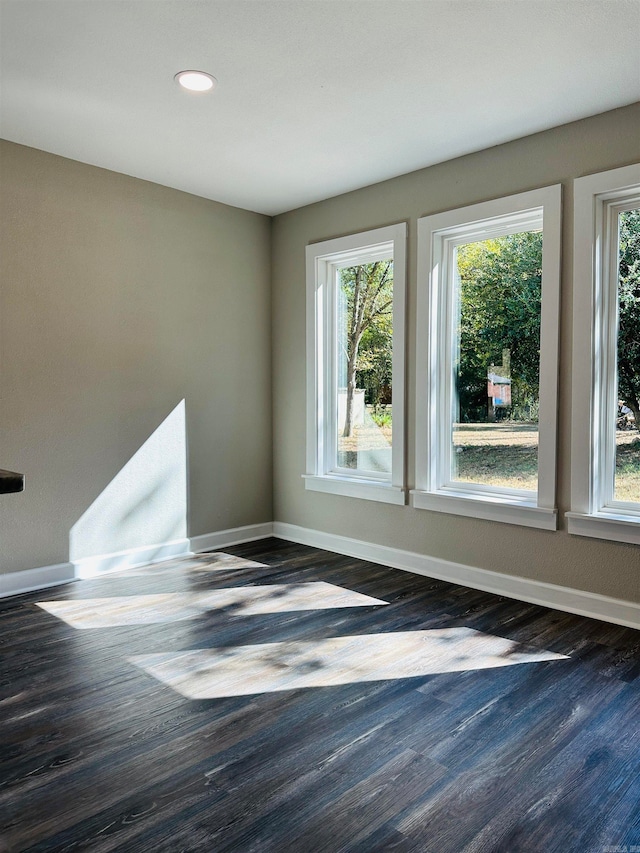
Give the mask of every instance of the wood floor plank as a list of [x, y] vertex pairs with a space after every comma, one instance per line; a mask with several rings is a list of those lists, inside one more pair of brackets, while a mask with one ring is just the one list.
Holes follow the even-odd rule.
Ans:
[[[88, 851], [106, 853], [202, 851], [209, 853], [378, 853], [555, 853], [640, 845], [640, 633], [272, 538], [228, 548], [228, 555], [206, 554], [0, 600], [0, 851]], [[262, 646], [285, 671], [304, 644], [339, 648], [345, 639], [369, 635], [377, 639], [366, 647], [348, 646], [356, 656], [352, 683], [190, 701], [129, 661], [141, 656], [209, 650], [243, 660], [237, 649]], [[430, 631], [454, 644], [444, 653], [465, 669], [380, 681], [358, 681], [358, 655], [366, 671], [375, 672], [380, 662], [366, 661], [367, 648], [379, 647], [384, 658], [397, 638]], [[480, 669], [462, 640], [470, 631], [498, 639], [496, 648], [551, 652], [568, 658]], [[88, 600], [124, 600], [142, 596], [147, 603], [146, 624], [122, 624], [96, 610], [94, 627], [69, 625], [54, 613], [82, 612]], [[160, 596], [167, 612], [180, 614], [185, 601], [216, 602], [181, 621], [156, 622], [151, 596]], [[292, 599], [306, 608], [316, 593], [325, 595], [326, 607], [288, 611], [280, 606], [290, 589]], [[241, 602], [270, 601], [274, 606], [247, 607]], [[386, 602], [370, 606], [361, 595]], [[47, 613], [38, 602], [54, 602]]]

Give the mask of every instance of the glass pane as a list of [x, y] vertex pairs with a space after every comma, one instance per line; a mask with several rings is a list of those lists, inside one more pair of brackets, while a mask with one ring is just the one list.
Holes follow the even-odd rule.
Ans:
[[542, 231], [528, 231], [458, 246], [456, 251], [457, 291], [453, 361], [454, 365], [454, 386], [452, 420], [452, 480], [506, 488], [537, 490], [538, 470], [539, 350], [540, 342], [542, 255]]
[[337, 339], [338, 358], [337, 443], [337, 466], [370, 474], [391, 475], [392, 417], [392, 353], [393, 263], [391, 258], [341, 269], [338, 276]]
[[619, 255], [618, 310], [617, 372], [618, 406], [616, 417], [616, 456], [614, 498], [621, 501], [640, 502], [640, 437], [638, 429], [640, 425], [639, 403], [640, 399], [640, 208], [619, 214]]

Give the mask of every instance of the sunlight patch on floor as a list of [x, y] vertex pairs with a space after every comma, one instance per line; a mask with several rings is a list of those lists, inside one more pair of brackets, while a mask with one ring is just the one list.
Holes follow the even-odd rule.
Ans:
[[350, 636], [307, 641], [280, 642], [236, 647], [191, 650], [175, 653], [153, 654], [130, 657], [129, 661], [188, 699], [210, 699], [297, 689], [416, 677], [459, 671], [475, 670], [546, 661], [567, 659], [567, 656], [543, 650], [530, 650], [513, 641], [464, 627]]
[[251, 569], [269, 569], [269, 565], [222, 552], [208, 552], [196, 557], [187, 558], [183, 557], [143, 566], [125, 569], [121, 572], [110, 573], [112, 577], [158, 577], [164, 575], [175, 577], [177, 573], [188, 575], [194, 573], [210, 573]]
[[267, 564], [247, 559], [223, 552], [210, 552], [200, 555], [196, 565], [190, 566], [190, 570], [198, 572], [206, 572], [253, 568], [270, 568]]
[[388, 602], [325, 582], [236, 587], [205, 592], [156, 594], [38, 602], [39, 607], [77, 629], [92, 629], [174, 622], [198, 618], [211, 611], [223, 611], [230, 616], [251, 616], [285, 612], [379, 605], [384, 605]]

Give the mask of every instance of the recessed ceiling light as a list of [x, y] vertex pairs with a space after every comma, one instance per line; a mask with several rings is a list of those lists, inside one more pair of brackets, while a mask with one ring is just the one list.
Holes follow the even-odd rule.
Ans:
[[179, 85], [185, 89], [194, 92], [205, 92], [214, 88], [217, 82], [214, 77], [202, 71], [188, 70], [184, 70], [176, 74], [174, 78]]

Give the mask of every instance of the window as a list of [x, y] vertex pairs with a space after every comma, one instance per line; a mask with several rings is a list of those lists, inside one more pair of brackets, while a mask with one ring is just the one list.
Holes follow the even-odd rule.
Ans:
[[404, 330], [406, 225], [404, 223], [307, 246], [308, 434], [306, 488], [404, 505]]
[[640, 542], [640, 336], [640, 164], [577, 179], [574, 184], [574, 280], [572, 474], [572, 511], [567, 514], [569, 533], [636, 543]]
[[412, 493], [414, 507], [549, 529], [557, 528], [555, 504], [555, 469], [561, 186], [554, 186], [419, 219], [417, 371], [416, 488]]

